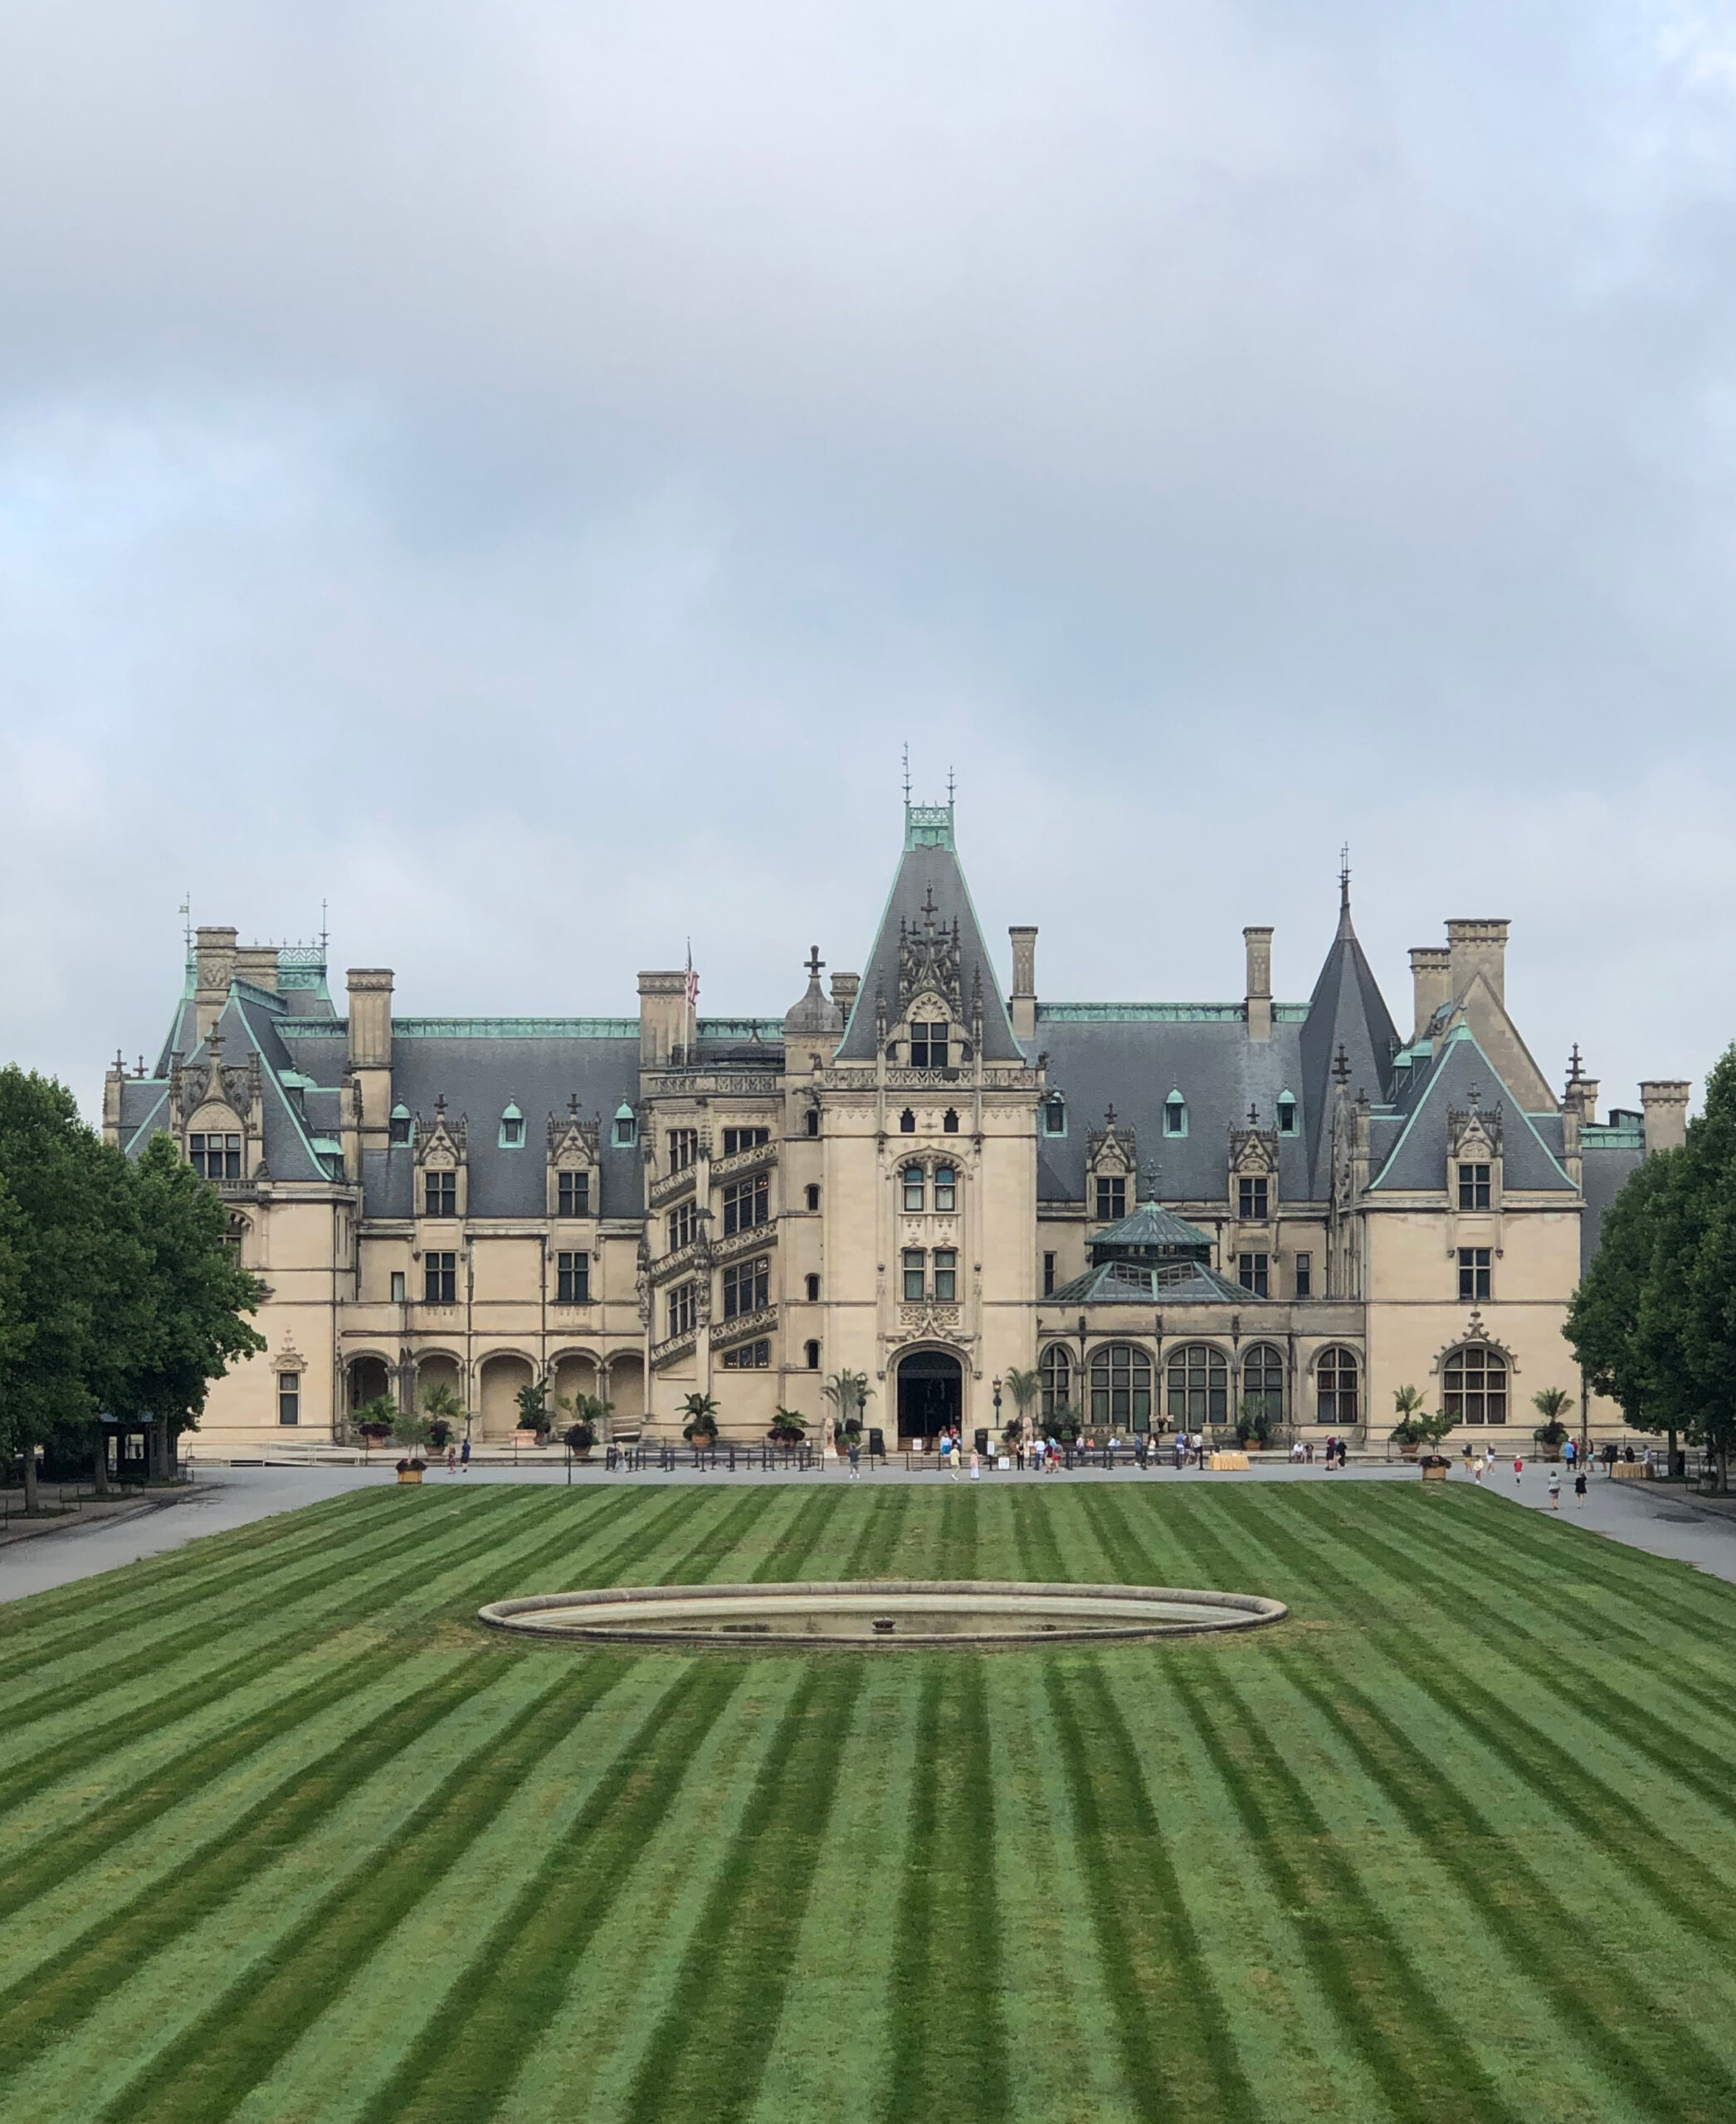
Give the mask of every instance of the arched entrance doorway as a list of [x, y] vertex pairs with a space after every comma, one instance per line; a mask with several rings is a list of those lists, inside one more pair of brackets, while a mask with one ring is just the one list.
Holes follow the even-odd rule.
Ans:
[[945, 1352], [930, 1349], [914, 1351], [899, 1361], [896, 1381], [898, 1432], [900, 1441], [919, 1444], [934, 1440], [942, 1430], [962, 1425], [963, 1380], [960, 1361]]

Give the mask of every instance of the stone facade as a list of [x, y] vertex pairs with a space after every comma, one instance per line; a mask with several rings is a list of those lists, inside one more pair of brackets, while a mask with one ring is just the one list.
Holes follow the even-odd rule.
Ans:
[[1413, 952], [1414, 1025], [1400, 1036], [1355, 936], [1344, 879], [1338, 935], [1306, 1004], [1273, 999], [1270, 928], [1247, 928], [1243, 996], [1210, 1004], [1045, 1003], [1037, 989], [1036, 928], [1012, 928], [1012, 990], [1003, 995], [958, 861], [952, 806], [906, 806], [905, 845], [865, 974], [833, 973], [812, 952], [806, 992], [782, 1021], [696, 1016], [684, 971], [641, 974], [636, 1017], [502, 1021], [394, 1017], [389, 971], [353, 969], [339, 1016], [319, 950], [239, 946], [232, 928], [201, 928], [157, 1068], [108, 1077], [105, 1132], [130, 1151], [167, 1129], [232, 1205], [235, 1244], [270, 1292], [259, 1320], [268, 1350], [214, 1387], [203, 1430], [217, 1449], [342, 1439], [361, 1402], [449, 1386], [484, 1440], [510, 1436], [520, 1387], [546, 1377], [556, 1398], [602, 1393], [617, 1431], [675, 1434], [687, 1394], [715, 1396], [725, 1437], [758, 1438], [781, 1405], [824, 1423], [823, 1381], [843, 1369], [867, 1375], [867, 1420], [893, 1441], [956, 1420], [969, 1433], [1011, 1416], [1010, 1371], [1040, 1372], [1039, 1416], [1065, 1403], [1099, 1434], [1227, 1424], [1257, 1407], [1283, 1425], [1383, 1436], [1395, 1389], [1408, 1383], [1464, 1419], [1459, 1438], [1529, 1439], [1539, 1388], [1581, 1385], [1559, 1329], [1604, 1207], [1646, 1151], [1682, 1139], [1687, 1086], [1650, 1081], [1640, 1110], [1596, 1119], [1597, 1086], [1578, 1066], [1558, 1099], [1505, 1011], [1504, 922], [1451, 921], [1446, 946]]

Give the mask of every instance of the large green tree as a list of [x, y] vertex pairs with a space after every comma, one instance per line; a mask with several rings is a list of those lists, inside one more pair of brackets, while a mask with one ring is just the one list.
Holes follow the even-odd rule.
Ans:
[[134, 1285], [112, 1293], [127, 1332], [115, 1345], [105, 1347], [93, 1365], [93, 1375], [108, 1405], [132, 1414], [149, 1410], [154, 1420], [154, 1473], [167, 1473], [180, 1434], [197, 1425], [211, 1385], [237, 1359], [265, 1349], [265, 1342], [246, 1317], [256, 1310], [264, 1295], [256, 1279], [241, 1269], [227, 1240], [228, 1211], [217, 1191], [194, 1174], [168, 1136], [158, 1135], [129, 1171], [138, 1254]]
[[1713, 1454], [1727, 1491], [1730, 1455], [1736, 1443], [1736, 1046], [1723, 1056], [1707, 1079], [1705, 1113], [1690, 1123], [1681, 1148], [1651, 1157], [1631, 1177], [1605, 1218], [1599, 1250], [1567, 1318], [1566, 1333], [1592, 1383], [1619, 1401], [1629, 1420], [1644, 1430], [1685, 1433]]

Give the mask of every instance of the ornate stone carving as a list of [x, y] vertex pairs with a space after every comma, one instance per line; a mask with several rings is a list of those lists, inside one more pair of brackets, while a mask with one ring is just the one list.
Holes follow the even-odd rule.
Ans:
[[944, 1001], [952, 1017], [963, 1020], [964, 1014], [960, 976], [960, 932], [956, 917], [949, 930], [944, 923], [937, 927], [931, 885], [924, 904], [922, 929], [913, 929], [900, 918], [899, 953], [899, 1016], [901, 1021], [910, 1016], [909, 1006], [924, 990], [932, 991]]

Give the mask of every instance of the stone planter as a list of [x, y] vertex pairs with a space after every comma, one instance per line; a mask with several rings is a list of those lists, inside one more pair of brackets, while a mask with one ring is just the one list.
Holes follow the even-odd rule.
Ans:
[[399, 1485], [422, 1485], [424, 1470], [418, 1469], [399, 1470], [397, 1475], [397, 1481]]

